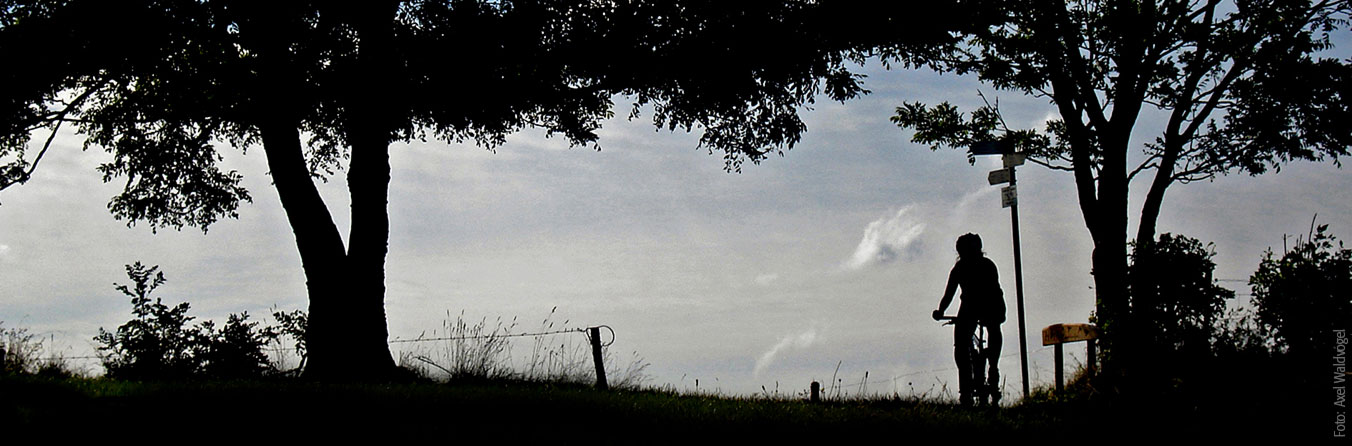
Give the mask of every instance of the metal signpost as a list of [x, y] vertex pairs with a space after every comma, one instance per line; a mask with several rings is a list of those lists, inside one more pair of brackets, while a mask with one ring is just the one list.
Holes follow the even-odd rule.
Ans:
[[1004, 142], [984, 142], [972, 145], [971, 151], [973, 155], [1002, 155], [1004, 168], [993, 171], [988, 174], [988, 182], [992, 185], [999, 185], [1007, 182], [1009, 185], [1001, 189], [1002, 207], [1011, 208], [1013, 248], [1016, 288], [1016, 303], [1017, 309], [1022, 379], [1022, 389], [1024, 398], [1029, 397], [1029, 381], [1023, 288], [1016, 180], [1015, 168], [1023, 164], [1026, 157], [1023, 153], [1016, 153]]

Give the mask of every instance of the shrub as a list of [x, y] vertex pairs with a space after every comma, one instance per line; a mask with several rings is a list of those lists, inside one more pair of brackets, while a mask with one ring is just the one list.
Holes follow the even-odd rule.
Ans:
[[1218, 285], [1214, 277], [1213, 246], [1185, 236], [1165, 233], [1156, 242], [1134, 245], [1128, 272], [1128, 286], [1132, 316], [1137, 329], [1137, 338], [1148, 353], [1168, 356], [1169, 361], [1178, 356], [1197, 359], [1212, 356], [1211, 346], [1223, 326], [1226, 301], [1234, 297], [1234, 292]]
[[229, 314], [227, 323], [218, 331], [214, 329], [214, 323], [208, 321], [201, 324], [201, 334], [200, 345], [196, 347], [201, 350], [202, 373], [211, 377], [236, 379], [262, 376], [275, 371], [274, 365], [264, 351], [266, 347], [278, 338], [279, 334], [273, 327], [258, 327], [259, 322], [249, 322], [247, 311], [240, 314]]
[[3, 361], [0, 361], [0, 374], [26, 374], [36, 370], [42, 348], [40, 341], [35, 341], [35, 336], [22, 328], [6, 328], [0, 325], [0, 350], [3, 350]]
[[40, 376], [61, 378], [75, 376], [79, 374], [70, 366], [62, 356], [52, 354], [42, 340], [24, 328], [5, 328], [0, 321], [0, 359], [0, 375], [33, 374]]
[[114, 333], [101, 328], [94, 340], [98, 342], [103, 364], [109, 377], [132, 379], [166, 379], [183, 378], [197, 373], [200, 365], [199, 350], [202, 335], [200, 330], [186, 325], [194, 318], [187, 315], [189, 304], [185, 302], [172, 307], [165, 305], [159, 297], [151, 301], [150, 294], [166, 281], [158, 266], [146, 267], [138, 262], [126, 266], [126, 271], [134, 286], [116, 285], [116, 289], [131, 298], [133, 319], [118, 327]]
[[301, 310], [296, 310], [289, 312], [278, 310], [274, 307], [272, 314], [273, 318], [279, 323], [274, 332], [279, 334], [278, 341], [282, 337], [289, 337], [293, 342], [293, 350], [300, 358], [299, 364], [295, 370], [299, 371], [304, 369], [307, 357], [307, 349], [306, 334], [308, 327], [308, 316], [306, 312]]
[[212, 320], [189, 326], [194, 317], [188, 315], [189, 304], [185, 302], [171, 307], [158, 298], [151, 299], [151, 293], [166, 281], [157, 266], [146, 267], [139, 262], [125, 267], [133, 285], [116, 285], [117, 290], [130, 297], [133, 308], [133, 319], [118, 327], [114, 333], [101, 328], [95, 338], [108, 377], [123, 379], [144, 380], [169, 380], [202, 377], [237, 379], [263, 376], [276, 372], [276, 366], [265, 353], [266, 347], [284, 334], [293, 336], [297, 341], [297, 348], [303, 355], [305, 314], [299, 311], [288, 313], [273, 311], [283, 327], [261, 326], [259, 322], [250, 322], [248, 313], [230, 314], [225, 325], [218, 329]]
[[1278, 353], [1288, 353], [1299, 360], [1321, 360], [1333, 353], [1334, 331], [1345, 328], [1352, 319], [1352, 252], [1339, 242], [1334, 250], [1335, 237], [1326, 233], [1328, 225], [1320, 225], [1312, 229], [1308, 239], [1297, 239], [1295, 247], [1276, 258], [1271, 250], [1267, 251], [1257, 270], [1249, 279], [1253, 294], [1252, 300], [1256, 322], [1267, 334]]

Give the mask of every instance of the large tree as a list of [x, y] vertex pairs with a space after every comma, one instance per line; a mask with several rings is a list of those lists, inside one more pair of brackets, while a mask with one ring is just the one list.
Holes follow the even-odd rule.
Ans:
[[[32, 70], [7, 70], [0, 105], [0, 189], [27, 181], [51, 142], [27, 154], [31, 132], [74, 122], [92, 145], [106, 148], [114, 158], [100, 168], [106, 180], [125, 177], [126, 189], [109, 204], [115, 216], [155, 228], [207, 227], [250, 198], [237, 173], [218, 170], [216, 145], [223, 141], [238, 148], [261, 145], [300, 253], [310, 299], [309, 376], [382, 376], [391, 368], [384, 309], [384, 269], [390, 229], [387, 208], [391, 143], [429, 137], [495, 146], [517, 129], [536, 125], [577, 145], [596, 144], [600, 122], [612, 115], [613, 97], [631, 98], [635, 117], [641, 106], [651, 106], [654, 126], [702, 131], [700, 145], [724, 154], [728, 170], [792, 146], [806, 129], [796, 111], [822, 94], [839, 101], [862, 94], [861, 78], [847, 70], [847, 50], [882, 46], [904, 50], [951, 39], [941, 20], [900, 20], [920, 12], [898, 6], [883, 7], [861, 21], [844, 20], [859, 13], [842, 4], [805, 1], [720, 2], [711, 0], [626, 1], [540, 0], [498, 1], [372, 1], [150, 0], [137, 2], [49, 1], [0, 3], [0, 59], [51, 61]], [[351, 229], [346, 246], [313, 181], [345, 169], [351, 198]], [[959, 17], [932, 5], [932, 17]]]
[[[965, 115], [947, 103], [932, 107], [917, 103], [903, 104], [893, 119], [898, 125], [914, 129], [914, 141], [940, 146], [967, 147], [982, 141], [1003, 140], [1038, 164], [1074, 175], [1080, 209], [1092, 239], [1097, 318], [1113, 334], [1130, 336], [1130, 307], [1126, 288], [1129, 184], [1139, 176], [1149, 176], [1147, 193], [1138, 220], [1137, 244], [1152, 243], [1165, 192], [1172, 185], [1204, 180], [1233, 171], [1257, 175], [1294, 159], [1319, 160], [1346, 155], [1352, 143], [1352, 62], [1318, 57], [1321, 51], [1331, 48], [1330, 34], [1343, 31], [1352, 5], [1346, 0], [1261, 0], [1057, 1], [1039, 0], [1026, 2], [979, 1], [971, 7], [992, 10], [1007, 18], [1001, 24], [964, 35], [961, 42], [945, 48], [934, 62], [937, 69], [976, 76], [995, 88], [1048, 99], [1060, 116], [1041, 129], [1011, 129], [1006, 126], [995, 102]], [[1163, 130], [1152, 142], [1133, 142], [1131, 137], [1141, 119], [1158, 120]], [[1141, 155], [1129, 156], [1135, 146]]]

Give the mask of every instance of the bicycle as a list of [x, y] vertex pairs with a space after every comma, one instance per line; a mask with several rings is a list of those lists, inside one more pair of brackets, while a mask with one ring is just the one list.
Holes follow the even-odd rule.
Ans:
[[[988, 352], [987, 351], [988, 346], [986, 341], [987, 329], [984, 325], [977, 324], [968, 353], [976, 400], [979, 406], [998, 405], [1001, 398], [1001, 394], [996, 383], [987, 382], [987, 370], [986, 365]], [[959, 317], [944, 315], [936, 320], [946, 321], [941, 325], [956, 325]]]

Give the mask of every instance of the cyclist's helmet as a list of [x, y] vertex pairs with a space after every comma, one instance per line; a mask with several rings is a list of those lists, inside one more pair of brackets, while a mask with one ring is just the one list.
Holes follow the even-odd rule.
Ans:
[[982, 252], [982, 243], [979, 235], [972, 233], [968, 233], [958, 237], [956, 244], [956, 249], [961, 257], [979, 257]]

